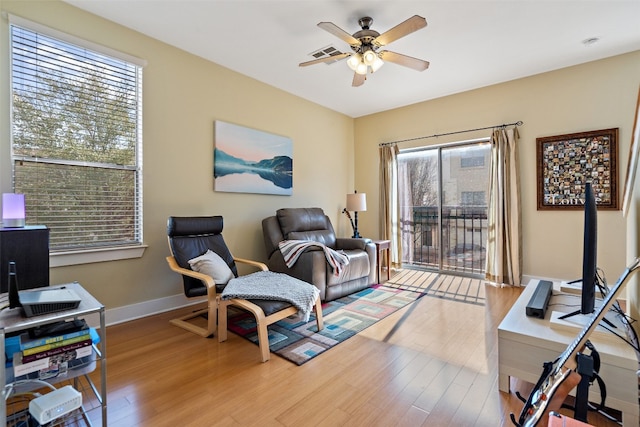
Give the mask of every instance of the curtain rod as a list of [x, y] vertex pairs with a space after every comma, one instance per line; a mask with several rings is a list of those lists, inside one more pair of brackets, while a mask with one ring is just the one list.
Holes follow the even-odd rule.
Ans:
[[516, 121], [518, 122], [485, 127], [452, 132], [432, 135], [419, 137], [389, 142], [379, 144], [380, 147], [392, 145], [404, 142], [437, 137], [470, 132], [482, 130], [491, 129], [509, 126], [513, 125], [518, 126], [524, 125], [522, 121]]

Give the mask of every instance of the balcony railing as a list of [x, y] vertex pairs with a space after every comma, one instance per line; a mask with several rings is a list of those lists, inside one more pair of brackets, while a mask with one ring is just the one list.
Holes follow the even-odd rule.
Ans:
[[[487, 228], [487, 206], [446, 206], [442, 208], [442, 216], [441, 220], [438, 207], [428, 206], [426, 207], [413, 207], [409, 210], [411, 218], [403, 218], [402, 224], [403, 236], [403, 264], [473, 274], [484, 274], [486, 254]], [[437, 233], [441, 226], [443, 232]], [[442, 267], [439, 266], [442, 258]]]

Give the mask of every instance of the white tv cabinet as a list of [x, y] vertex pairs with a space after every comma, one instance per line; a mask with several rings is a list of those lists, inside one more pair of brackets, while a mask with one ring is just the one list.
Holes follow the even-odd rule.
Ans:
[[[560, 283], [554, 283], [554, 290], [544, 319], [525, 316], [526, 307], [539, 281], [531, 280], [527, 285], [521, 295], [498, 327], [499, 375], [499, 389], [503, 392], [510, 393], [510, 376], [535, 384], [542, 373], [544, 362], [553, 361], [572, 343], [582, 328], [570, 329], [551, 324], [552, 311], [572, 312], [580, 306], [580, 295], [560, 294]], [[607, 388], [606, 406], [621, 411], [623, 416], [623, 425], [637, 427], [639, 423], [638, 384], [638, 361], [634, 350], [620, 339], [612, 336], [604, 336], [594, 332], [589, 338], [600, 355], [601, 361], [600, 375], [603, 379]], [[590, 389], [589, 401], [600, 403], [599, 388], [594, 384]], [[624, 328], [619, 332], [625, 337]]]

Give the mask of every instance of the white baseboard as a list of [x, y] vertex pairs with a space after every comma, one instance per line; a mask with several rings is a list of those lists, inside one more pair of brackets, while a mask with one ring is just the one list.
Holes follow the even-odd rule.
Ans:
[[[105, 325], [109, 326], [153, 315], [180, 308], [205, 302], [206, 298], [198, 299], [188, 299], [182, 294], [177, 294], [172, 296], [151, 300], [129, 305], [105, 310]], [[99, 327], [100, 321], [98, 313], [85, 317], [86, 322], [93, 327]]]
[[[205, 302], [206, 298], [198, 299], [188, 299], [182, 294], [177, 294], [172, 296], [151, 300], [129, 305], [106, 310], [105, 315], [105, 322], [107, 326], [114, 325], [180, 308]], [[89, 325], [95, 327], [99, 326], [99, 315], [89, 315], [86, 319]], [[544, 278], [524, 275], [522, 278], [522, 285], [524, 286], [532, 279], [543, 279], [557, 281], [560, 279]]]

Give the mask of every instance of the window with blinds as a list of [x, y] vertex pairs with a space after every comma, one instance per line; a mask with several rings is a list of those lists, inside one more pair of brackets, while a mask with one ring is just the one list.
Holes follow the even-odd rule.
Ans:
[[14, 191], [25, 195], [28, 224], [41, 224], [50, 227], [50, 247], [52, 251], [87, 249], [142, 244], [142, 68], [138, 65], [23, 26], [11, 24], [12, 146], [13, 181]]

